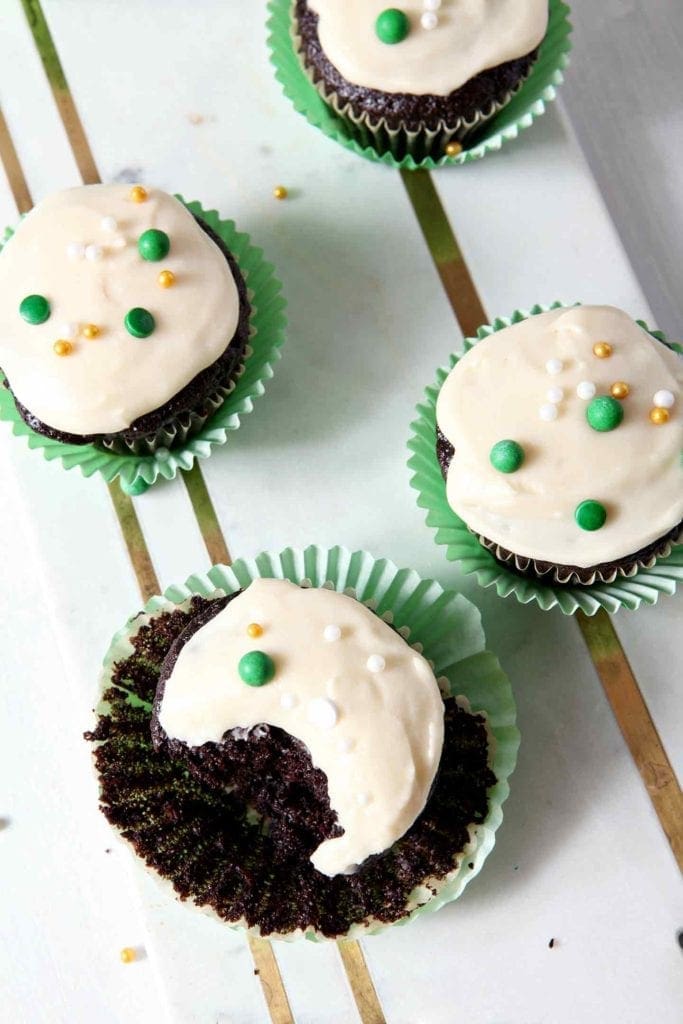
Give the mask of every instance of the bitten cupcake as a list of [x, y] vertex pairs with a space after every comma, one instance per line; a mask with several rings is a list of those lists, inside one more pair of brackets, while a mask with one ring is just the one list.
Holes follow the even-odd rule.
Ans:
[[461, 357], [443, 384], [437, 400], [437, 455], [446, 483], [447, 502], [497, 560], [517, 573], [556, 584], [608, 583], [651, 566], [680, 540], [683, 529], [683, 415], [683, 360], [673, 349], [655, 338], [621, 310], [604, 306], [580, 306], [541, 313], [483, 338]]
[[230, 924], [243, 924], [265, 935], [317, 934], [332, 937], [404, 918], [439, 892], [472, 855], [477, 827], [486, 817], [495, 776], [491, 769], [491, 742], [486, 720], [443, 691], [428, 660], [384, 620], [352, 596], [325, 588], [306, 587], [281, 579], [257, 578], [235, 593], [193, 598], [174, 610], [157, 611], [134, 621], [125, 658], [116, 657], [103, 697], [102, 714], [93, 734], [103, 813], [151, 869], [179, 895]]
[[326, 102], [358, 131], [363, 142], [400, 154], [442, 156], [448, 144], [463, 140], [504, 107], [529, 74], [548, 27], [548, 0], [414, 0], [390, 8], [381, 0], [296, 0], [294, 7], [294, 28], [302, 64]]
[[242, 367], [249, 333], [250, 308], [246, 287], [235, 259], [208, 225], [195, 218], [179, 200], [159, 190], [127, 185], [92, 185], [56, 193], [42, 202], [23, 220], [0, 254], [0, 365], [21, 417], [35, 432], [72, 445], [96, 444], [113, 451], [146, 454], [182, 443], [200, 428], [224, 401]]

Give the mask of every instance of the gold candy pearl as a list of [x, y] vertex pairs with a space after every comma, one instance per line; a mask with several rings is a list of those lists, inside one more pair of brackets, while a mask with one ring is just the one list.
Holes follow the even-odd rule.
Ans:
[[135, 949], [131, 947], [123, 947], [120, 952], [120, 958], [123, 963], [130, 963], [135, 961], [137, 955]]
[[56, 355], [61, 356], [65, 356], [71, 353], [73, 349], [73, 346], [71, 342], [66, 340], [61, 339], [54, 342], [53, 349]]
[[82, 333], [85, 338], [89, 340], [93, 340], [100, 335], [100, 329], [98, 325], [92, 324], [85, 324], [82, 329]]
[[656, 425], [664, 425], [669, 421], [670, 415], [669, 410], [663, 407], [655, 407], [650, 410], [649, 417], [652, 423]]
[[593, 352], [596, 357], [602, 359], [609, 358], [612, 354], [612, 346], [607, 342], [598, 342], [593, 347]]
[[136, 203], [144, 203], [148, 198], [148, 192], [142, 185], [135, 185], [130, 189], [129, 198]]
[[281, 185], [279, 185], [274, 188], [273, 193], [274, 198], [278, 200], [285, 200], [288, 196], [288, 191], [286, 187]]
[[630, 388], [627, 382], [619, 381], [613, 384], [610, 390], [613, 397], [619, 400], [625, 399], [630, 394]]
[[256, 623], [252, 623], [247, 626], [247, 633], [250, 638], [256, 638], [260, 637], [264, 633], [263, 628], [260, 624]]
[[158, 285], [163, 288], [168, 288], [174, 286], [176, 279], [174, 273], [169, 270], [164, 270], [159, 273], [157, 280]]
[[450, 141], [445, 147], [445, 154], [449, 157], [453, 158], [458, 156], [463, 152], [463, 147], [461, 143], [457, 141]]

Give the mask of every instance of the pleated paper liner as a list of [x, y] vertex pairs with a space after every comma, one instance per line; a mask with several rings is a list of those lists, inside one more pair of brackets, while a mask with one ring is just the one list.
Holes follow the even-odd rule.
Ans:
[[268, 41], [277, 79], [296, 110], [325, 135], [360, 156], [396, 168], [429, 170], [449, 164], [463, 164], [482, 158], [488, 153], [500, 149], [505, 142], [515, 138], [545, 112], [548, 103], [555, 99], [571, 49], [569, 7], [560, 0], [550, 0], [550, 19], [547, 33], [541, 45], [538, 58], [527, 78], [504, 107], [466, 138], [463, 151], [456, 157], [448, 157], [443, 150], [448, 140], [443, 132], [433, 133], [426, 146], [424, 132], [408, 139], [399, 137], [380, 122], [376, 127], [366, 121], [356, 126], [329, 106], [308, 76], [298, 55], [293, 30], [293, 0], [269, 0]]
[[[401, 568], [362, 551], [351, 552], [342, 547], [326, 548], [311, 546], [303, 550], [287, 549], [278, 554], [264, 553], [252, 560], [237, 560], [231, 567], [215, 566], [206, 574], [192, 575], [185, 584], [170, 587], [163, 596], [152, 597], [141, 614], [136, 615], [115, 635], [104, 659], [100, 695], [110, 688], [113, 667], [134, 653], [129, 639], [159, 613], [187, 607], [193, 596], [213, 597], [246, 588], [255, 578], [287, 579], [297, 584], [331, 588], [354, 596], [388, 621], [432, 663], [437, 678], [468, 710], [485, 715], [490, 739], [489, 762], [497, 781], [487, 794], [488, 812], [483, 822], [468, 829], [472, 840], [458, 856], [449, 875], [436, 881], [429, 879], [429, 888], [420, 885], [411, 895], [406, 915], [398, 924], [433, 911], [456, 899], [482, 867], [495, 842], [495, 834], [503, 819], [502, 806], [509, 792], [508, 779], [515, 767], [519, 744], [515, 705], [510, 684], [493, 653], [487, 651], [479, 612], [466, 598], [452, 591], [446, 591], [435, 581], [421, 579], [415, 571]], [[130, 714], [143, 714], [149, 720], [152, 706], [131, 693], [127, 695]], [[350, 928], [349, 937], [381, 931], [392, 925], [375, 921]], [[319, 932], [311, 929], [273, 937], [323, 939]], [[98, 720], [108, 718], [112, 708], [100, 697], [96, 712]], [[171, 893], [171, 884], [152, 869], [152, 875]], [[182, 821], [177, 827], [192, 832], [193, 821]], [[212, 916], [217, 916], [210, 907], [192, 904]], [[234, 922], [230, 927], [244, 927], [244, 923]]]
[[[458, 361], [459, 355], [452, 354], [448, 366], [438, 369], [436, 383], [426, 389], [424, 402], [417, 407], [418, 418], [411, 424], [413, 432], [408, 444], [411, 455], [408, 464], [412, 472], [411, 485], [418, 493], [418, 505], [427, 510], [427, 525], [436, 529], [435, 542], [445, 545], [447, 558], [459, 562], [464, 574], [474, 574], [483, 587], [494, 587], [501, 597], [513, 596], [523, 604], [535, 602], [545, 611], [557, 607], [568, 616], [580, 610], [593, 616], [600, 608], [612, 613], [623, 607], [632, 610], [644, 605], [654, 605], [661, 594], [673, 595], [679, 582], [683, 580], [683, 543], [671, 547], [669, 553], [627, 576], [618, 577], [612, 582], [597, 582], [587, 585], [556, 585], [521, 576], [502, 565], [458, 517], [447, 502], [446, 487], [436, 453], [436, 401], [444, 381]], [[492, 324], [480, 328], [476, 338], [464, 339], [465, 353], [481, 339], [537, 314], [565, 306], [557, 301], [550, 306], [536, 305], [527, 311], [516, 310], [510, 318], [497, 318]], [[656, 339], [683, 353], [681, 346], [668, 342], [661, 332], [652, 330], [642, 321], [637, 322]]]
[[[40, 450], [47, 460], [60, 459], [66, 469], [78, 468], [86, 478], [98, 473], [109, 483], [119, 477], [123, 491], [140, 495], [159, 479], [173, 479], [180, 470], [189, 470], [196, 459], [208, 458], [214, 445], [223, 445], [240, 426], [241, 417], [252, 411], [254, 400], [264, 394], [266, 382], [272, 377], [285, 337], [286, 318], [284, 312], [286, 304], [273, 266], [265, 261], [261, 250], [252, 245], [248, 235], [238, 232], [233, 221], [223, 220], [215, 210], [205, 211], [199, 202], [187, 202], [178, 196], [192, 214], [202, 219], [222, 240], [235, 258], [244, 277], [251, 305], [250, 335], [243, 368], [222, 401], [216, 401], [217, 407], [197, 432], [185, 430], [168, 435], [171, 447], [158, 449], [155, 453], [116, 453], [95, 445], [69, 445], [36, 433], [21, 419], [11, 395], [3, 385], [0, 372], [0, 419], [11, 422], [14, 435], [27, 438], [29, 447]], [[2, 243], [6, 245], [13, 232], [9, 228]]]

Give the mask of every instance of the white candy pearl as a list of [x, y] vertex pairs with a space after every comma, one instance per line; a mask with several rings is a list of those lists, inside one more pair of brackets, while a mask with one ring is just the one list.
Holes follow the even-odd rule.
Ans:
[[57, 331], [59, 338], [66, 340], [72, 340], [77, 336], [79, 329], [78, 324], [72, 323], [63, 323], [58, 329]]
[[563, 401], [564, 396], [564, 392], [562, 388], [558, 387], [551, 387], [547, 392], [547, 398], [550, 403], [557, 404]]
[[355, 745], [353, 740], [347, 737], [340, 740], [338, 744], [338, 749], [341, 754], [346, 754], [350, 753]]
[[123, 249], [126, 245], [126, 239], [122, 236], [117, 236], [109, 243], [109, 247], [113, 249]]
[[578, 397], [584, 400], [590, 400], [595, 396], [596, 390], [596, 385], [590, 381], [581, 381], [578, 385], [576, 390]]
[[438, 18], [437, 14], [430, 11], [427, 11], [422, 14], [420, 19], [421, 25], [425, 30], [431, 30], [437, 27], [438, 23]]
[[669, 409], [673, 407], [675, 403], [675, 396], [671, 391], [665, 389], [657, 391], [653, 398], [653, 403], [655, 407], [657, 407]]
[[385, 658], [380, 655], [371, 655], [367, 660], [366, 664], [369, 671], [373, 673], [378, 673], [384, 670], [386, 666]]
[[308, 703], [307, 714], [310, 722], [317, 727], [324, 729], [331, 729], [336, 725], [338, 718], [338, 710], [336, 704], [331, 700], [327, 698], [316, 698]]
[[437, 11], [441, 6], [441, 0], [423, 0], [423, 6], [426, 11]]
[[543, 404], [539, 409], [539, 415], [540, 419], [546, 422], [550, 422], [556, 420], [558, 415], [558, 411], [556, 405], [548, 403], [549, 404]]
[[97, 261], [102, 258], [103, 252], [101, 246], [94, 244], [88, 244], [85, 249], [85, 258], [90, 261]]
[[118, 226], [117, 220], [112, 216], [105, 216], [101, 221], [101, 229], [108, 232], [112, 232], [116, 230]]
[[563, 361], [557, 358], [554, 358], [547, 361], [545, 365], [546, 370], [548, 374], [553, 375], [557, 375], [561, 373], [563, 369]]
[[283, 693], [280, 698], [280, 705], [283, 709], [287, 710], [291, 710], [296, 706], [298, 702], [296, 696], [288, 693]]
[[82, 243], [72, 242], [67, 245], [66, 250], [67, 256], [71, 259], [82, 259], [85, 255], [85, 247]]
[[356, 797], [357, 803], [361, 806], [366, 806], [371, 802], [371, 797], [366, 793], [359, 793]]
[[329, 642], [333, 642], [338, 641], [341, 637], [341, 629], [338, 625], [330, 624], [325, 627], [323, 633], [324, 639]]

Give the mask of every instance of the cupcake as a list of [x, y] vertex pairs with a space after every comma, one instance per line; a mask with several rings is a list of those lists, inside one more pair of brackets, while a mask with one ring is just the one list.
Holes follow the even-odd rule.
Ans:
[[263, 935], [335, 937], [402, 920], [441, 891], [473, 855], [477, 829], [489, 813], [489, 789], [495, 785], [490, 734], [485, 718], [451, 696], [424, 656], [371, 609], [348, 594], [277, 579], [257, 578], [232, 594], [220, 591], [138, 617], [105, 672], [105, 687], [97, 727], [86, 737], [94, 742], [102, 808], [109, 821], [145, 862], [176, 894], [229, 924], [247, 926]]
[[94, 444], [115, 452], [149, 454], [161, 446], [171, 448], [196, 433], [225, 400], [243, 365], [249, 332], [250, 307], [245, 283], [232, 255], [209, 226], [193, 216], [181, 201], [159, 190], [127, 185], [92, 185], [56, 193], [42, 202], [23, 220], [0, 254], [0, 365], [20, 416], [35, 432], [70, 445]]
[[456, 0], [413, 0], [398, 7], [386, 7], [382, 0], [296, 0], [294, 7], [295, 40], [303, 66], [325, 101], [355, 130], [361, 143], [402, 156], [408, 153], [419, 159], [427, 154], [442, 156], [448, 144], [463, 140], [503, 108], [530, 73], [548, 27], [548, 0], [475, 0], [464, 5]]
[[683, 359], [621, 310], [604, 306], [579, 306], [540, 313], [481, 339], [460, 358], [442, 385], [436, 404], [436, 452], [445, 482], [448, 505], [495, 557], [516, 574], [556, 585], [609, 583], [651, 566], [680, 540], [683, 529], [683, 415]]

